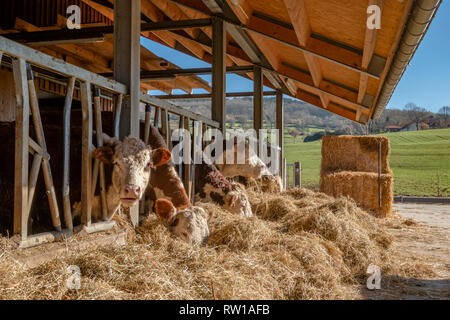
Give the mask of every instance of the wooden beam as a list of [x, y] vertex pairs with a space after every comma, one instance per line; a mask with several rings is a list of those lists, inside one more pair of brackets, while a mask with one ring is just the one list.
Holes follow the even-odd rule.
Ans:
[[[286, 7], [295, 31], [299, 44], [303, 47], [307, 46], [307, 42], [311, 35], [311, 29], [307, 12], [304, 0], [284, 0], [285, 5]], [[310, 54], [305, 52], [304, 56], [315, 87], [320, 87], [321, 82], [323, 78], [321, 68], [319, 64], [318, 58]], [[321, 93], [319, 95], [323, 106], [326, 110], [329, 100], [326, 94]]]
[[[146, 103], [157, 107], [155, 111], [156, 116], [159, 112], [159, 109], [165, 109], [169, 112], [177, 115], [182, 116], [200, 121], [209, 125], [215, 128], [219, 128], [220, 124], [219, 122], [212, 120], [205, 116], [197, 114], [179, 106], [177, 106], [165, 100], [158, 99], [158, 97], [152, 96], [141, 92], [140, 100], [142, 103]], [[154, 124], [157, 126], [157, 123]]]
[[[145, 78], [146, 79], [160, 78], [165, 77], [184, 76], [203, 75], [207, 75], [212, 74], [214, 68], [198, 68], [176, 69], [166, 69], [145, 71], [141, 71], [141, 79]], [[232, 66], [226, 68], [226, 73], [245, 73], [253, 71], [253, 66]], [[105, 73], [101, 76], [108, 77], [112, 77], [113, 73]]]
[[[30, 65], [27, 65], [27, 78], [30, 101], [31, 112], [36, 136], [38, 143], [42, 150], [43, 154], [47, 154], [47, 149], [45, 137], [42, 123], [40, 113], [37, 94], [35, 86], [33, 72]], [[50, 165], [49, 158], [45, 157], [43, 159], [42, 168], [49, 205], [52, 223], [58, 233], [62, 230], [60, 220], [59, 211], [53, 179]]]
[[[92, 27], [70, 30], [64, 30], [60, 29], [56, 30], [47, 30], [32, 32], [23, 32], [7, 34], [2, 35], [14, 41], [29, 43], [35, 43], [44, 42], [49, 43], [59, 41], [85, 41], [89, 40], [94, 41], [104, 37], [105, 35], [114, 33], [114, 26], [95, 26], [97, 27]], [[140, 30], [143, 32], [147, 31], [180, 30], [187, 28], [195, 28], [209, 26], [211, 25], [211, 20], [207, 18], [205, 19], [191, 19], [175, 21], [171, 20], [167, 20], [158, 22], [147, 22], [140, 25]], [[140, 23], [140, 19], [138, 19], [135, 23]]]
[[[71, 55], [76, 57], [76, 58], [89, 63], [93, 63], [100, 66], [104, 69], [110, 69], [110, 64], [108, 60], [102, 56], [90, 50], [81, 47], [77, 45], [69, 44], [52, 44], [56, 48], [63, 51], [63, 53]], [[16, 18], [15, 23], [15, 29], [22, 30], [28, 32], [37, 32], [41, 30], [41, 28], [37, 27], [30, 23], [19, 18]], [[33, 45], [43, 45], [41, 44], [33, 43]]]
[[256, 131], [258, 139], [259, 137], [259, 130], [264, 128], [263, 127], [263, 75], [262, 71], [260, 67], [255, 66], [254, 68], [253, 91], [254, 89], [253, 104], [253, 126]]
[[90, 82], [103, 88], [120, 93], [127, 93], [127, 87], [124, 85], [115, 81], [107, 79], [96, 74], [79, 67], [69, 64], [64, 61], [38, 51], [0, 36], [0, 48], [7, 54], [17, 58], [22, 58], [26, 60], [31, 64], [47, 69], [67, 77], [77, 76], [76, 77]]
[[15, 142], [14, 197], [14, 221], [13, 230], [14, 234], [21, 234], [22, 241], [26, 240], [27, 236], [28, 210], [28, 161], [29, 155], [28, 151], [29, 131], [29, 96], [26, 73], [26, 62], [22, 59], [13, 60], [13, 67], [16, 97], [16, 103]]
[[82, 82], [80, 85], [82, 112], [82, 164], [81, 187], [81, 222], [86, 227], [91, 227], [91, 222], [92, 196], [91, 198], [92, 178], [91, 180], [92, 166], [91, 150], [92, 140], [92, 111], [91, 88], [91, 84], [88, 82]]
[[[361, 67], [362, 70], [367, 70], [374, 54], [377, 39], [377, 35], [378, 29], [370, 29], [366, 28], [363, 53]], [[360, 105], [362, 103], [366, 94], [367, 87], [368, 83], [368, 76], [364, 74], [360, 75], [359, 89], [357, 101]], [[368, 0], [368, 6], [375, 5], [379, 6], [382, 14], [383, 0]], [[361, 113], [357, 113], [357, 117], [356, 121], [358, 121]]]
[[122, 139], [131, 134], [132, 136], [139, 137], [139, 105], [140, 83], [140, 1], [115, 0], [114, 49], [114, 78], [121, 83], [123, 83], [129, 87], [129, 96], [125, 97], [122, 105], [119, 137]]
[[379, 74], [372, 74], [365, 71], [361, 70], [361, 66], [362, 54], [354, 50], [350, 50], [344, 46], [339, 46], [335, 44], [335, 41], [326, 41], [321, 37], [311, 34], [311, 37], [308, 39], [306, 47], [303, 47], [299, 44], [296, 33], [292, 26], [292, 29], [255, 16], [252, 16], [248, 25], [239, 27], [251, 33], [270, 39], [294, 49], [304, 53], [308, 53], [318, 58], [323, 59], [329, 62], [343, 67], [356, 72], [366, 74], [370, 77], [377, 79], [379, 79]]
[[226, 63], [225, 59], [226, 53], [226, 37], [225, 24], [223, 19], [213, 18], [213, 45], [212, 82], [212, 112], [211, 110], [212, 120], [219, 122], [221, 131], [225, 129], [226, 115]]
[[71, 77], [68, 82], [66, 89], [66, 94], [63, 112], [63, 147], [64, 153], [63, 158], [63, 187], [62, 189], [63, 207], [65, 224], [67, 229], [73, 230], [73, 220], [71, 211], [70, 194], [70, 154], [71, 112], [72, 103], [75, 84], [76, 79], [73, 77]]
[[276, 95], [276, 129], [277, 129], [279, 133], [278, 142], [280, 149], [280, 155], [279, 159], [280, 163], [280, 176], [284, 178], [285, 172], [282, 170], [284, 169], [281, 163], [284, 153], [284, 112], [283, 99], [283, 95], [281, 91], [278, 91]]
[[[187, 99], [202, 99], [211, 98], [213, 94], [178, 94], [176, 95], [162, 95], [154, 96], [159, 99], [164, 100]], [[252, 97], [254, 96], [254, 92], [230, 92], [225, 94], [227, 98], [234, 97]], [[262, 96], [274, 96], [276, 95], [276, 91], [264, 91]]]

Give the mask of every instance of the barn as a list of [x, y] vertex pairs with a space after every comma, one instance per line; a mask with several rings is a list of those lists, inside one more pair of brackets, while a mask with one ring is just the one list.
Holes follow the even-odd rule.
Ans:
[[[440, 4], [441, 0], [348, 0], [118, 0], [5, 0], [0, 3], [0, 119], [5, 145], [11, 156], [2, 160], [1, 190], [8, 200], [1, 206], [10, 208], [0, 220], [0, 231], [21, 235], [21, 247], [28, 247], [51, 241], [74, 232], [71, 187], [75, 177], [80, 181], [81, 217], [80, 225], [89, 233], [112, 228], [111, 221], [91, 222], [92, 193], [105, 193], [105, 180], [102, 166], [91, 158], [94, 145], [100, 146], [102, 131], [120, 138], [130, 135], [145, 138], [150, 122], [159, 126], [169, 140], [170, 134], [169, 118], [175, 116], [181, 128], [190, 128], [196, 136], [209, 128], [226, 129], [226, 98], [236, 96], [253, 96], [253, 128], [263, 129], [263, 96], [276, 95], [276, 129], [283, 130], [283, 95], [299, 99], [351, 120], [364, 124], [378, 117], [383, 111], [428, 28]], [[183, 69], [141, 46], [141, 36], [210, 63], [210, 68]], [[211, 119], [176, 105], [176, 99], [211, 97]], [[252, 92], [227, 93], [226, 73], [233, 73], [252, 80], [254, 84]], [[36, 206], [46, 210], [50, 228], [29, 234], [30, 214]], [[187, 189], [192, 190], [194, 166], [185, 165], [181, 173]], [[147, 113], [144, 130], [140, 130], [140, 115], [145, 104]], [[139, 207], [135, 206], [131, 211], [132, 223], [138, 225]], [[167, 95], [156, 97], [148, 94], [149, 90], [161, 90]], [[278, 141], [280, 158], [283, 154], [283, 134]], [[212, 84], [200, 78], [203, 74], [212, 74]], [[72, 160], [75, 152], [81, 157], [76, 164]], [[184, 90], [184, 95], [171, 94], [176, 89]], [[207, 93], [193, 94], [193, 89], [202, 89]], [[70, 142], [76, 138], [76, 149]], [[272, 91], [264, 91], [263, 86], [269, 87]]]

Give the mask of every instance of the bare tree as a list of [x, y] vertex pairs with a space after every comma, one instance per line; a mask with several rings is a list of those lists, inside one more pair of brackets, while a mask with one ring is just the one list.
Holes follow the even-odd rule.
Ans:
[[296, 139], [300, 134], [300, 132], [298, 130], [294, 129], [295, 130], [292, 130], [289, 132], [292, 137], [293, 137], [294, 142], [294, 144]]
[[439, 116], [443, 119], [444, 123], [444, 125], [447, 125], [448, 121], [450, 118], [450, 106], [444, 106], [440, 108], [438, 112]]
[[405, 105], [404, 109], [408, 112], [408, 116], [410, 120], [415, 122], [417, 130], [421, 130], [420, 129], [419, 125], [421, 121], [425, 119], [430, 113], [427, 109], [418, 106], [414, 103], [409, 103]]

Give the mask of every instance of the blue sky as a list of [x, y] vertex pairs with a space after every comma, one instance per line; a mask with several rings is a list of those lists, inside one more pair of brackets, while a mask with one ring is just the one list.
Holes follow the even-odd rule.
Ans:
[[450, 0], [443, 0], [437, 13], [427, 33], [397, 87], [388, 105], [389, 108], [403, 108], [406, 103], [413, 102], [422, 107], [427, 108], [434, 112], [438, 111], [441, 106], [450, 106]]
[[[397, 87], [388, 105], [388, 108], [403, 108], [408, 102], [413, 102], [434, 112], [438, 111], [441, 106], [450, 105], [450, 0], [443, 0], [443, 1], [427, 33], [415, 55]], [[141, 38], [142, 44], [157, 55], [165, 58], [183, 68], [206, 67], [211, 66], [200, 60], [193, 58], [182, 53], [144, 38]], [[252, 91], [253, 85], [251, 81], [236, 75], [227, 75], [227, 92], [248, 91]], [[210, 83], [211, 76], [200, 76]], [[194, 93], [200, 93], [205, 92], [204, 90], [194, 90]], [[161, 92], [155, 91], [151, 94], [160, 94]], [[184, 93], [178, 90], [174, 93]]]

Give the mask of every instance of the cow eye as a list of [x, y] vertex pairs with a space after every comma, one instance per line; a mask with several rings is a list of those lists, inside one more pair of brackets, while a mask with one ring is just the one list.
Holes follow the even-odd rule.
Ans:
[[176, 218], [171, 225], [172, 226], [174, 227], [178, 225], [179, 221], [179, 220], [180, 219]]
[[145, 170], [147, 171], [151, 169], [151, 163], [150, 162], [146, 165]]

